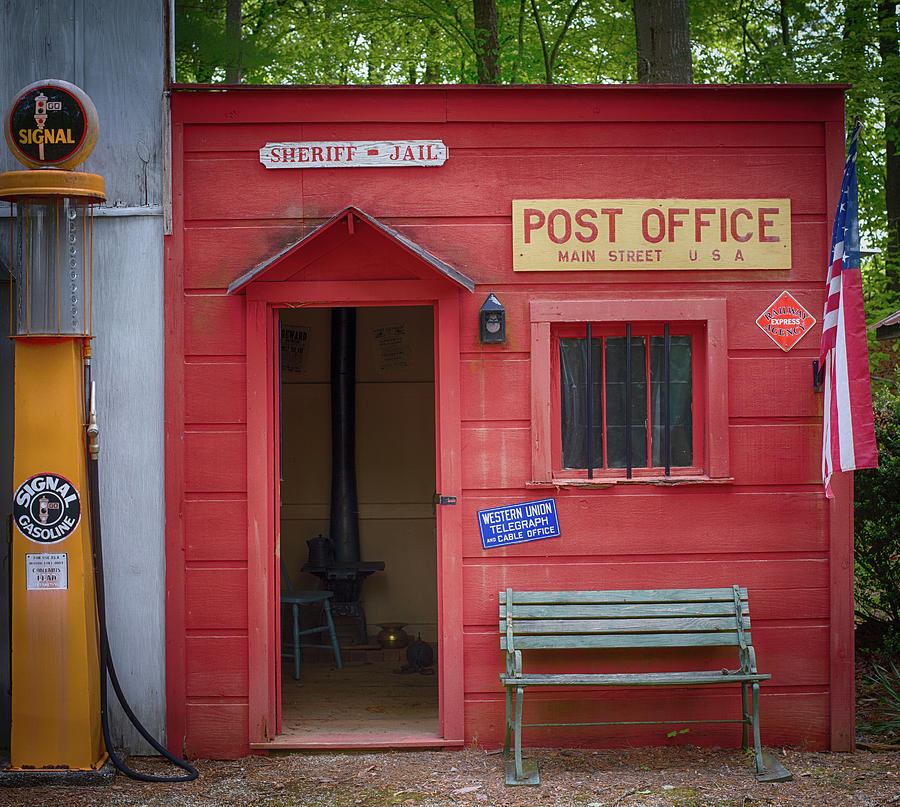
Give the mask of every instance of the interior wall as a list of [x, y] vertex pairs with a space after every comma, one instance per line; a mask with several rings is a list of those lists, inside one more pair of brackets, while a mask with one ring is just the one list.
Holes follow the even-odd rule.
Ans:
[[[437, 602], [435, 514], [435, 454], [433, 312], [430, 307], [357, 308], [356, 439], [361, 561], [385, 561], [385, 570], [366, 579], [362, 591], [371, 639], [379, 631], [378, 623], [404, 622], [408, 633], [434, 643], [437, 638]], [[300, 571], [307, 558], [307, 539], [328, 533], [330, 482], [330, 308], [302, 308], [282, 310], [282, 428], [281, 551], [295, 587], [318, 588], [319, 580]]]

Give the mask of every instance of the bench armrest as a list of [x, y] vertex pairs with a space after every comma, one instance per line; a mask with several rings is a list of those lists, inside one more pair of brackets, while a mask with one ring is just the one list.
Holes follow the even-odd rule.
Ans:
[[742, 670], [747, 673], [756, 674], [757, 672], [757, 668], [755, 650], [752, 645], [748, 645], [745, 650], [741, 650], [741, 658]]
[[512, 652], [507, 651], [506, 658], [506, 666], [507, 676], [511, 676], [520, 677], [522, 674], [522, 654], [520, 650], [516, 650]]

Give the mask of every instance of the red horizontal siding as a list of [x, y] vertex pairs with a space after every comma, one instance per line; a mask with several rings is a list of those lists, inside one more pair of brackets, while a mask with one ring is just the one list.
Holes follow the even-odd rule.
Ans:
[[248, 690], [247, 636], [203, 636], [189, 635], [186, 640], [186, 691], [188, 697], [211, 697], [216, 698], [235, 697], [246, 698]]
[[[352, 204], [377, 217], [409, 216], [409, 198], [415, 198], [417, 216], [509, 216], [511, 199], [570, 198], [667, 198], [659, 192], [661, 188], [677, 188], [676, 198], [753, 198], [765, 187], [767, 198], [792, 198], [792, 215], [825, 215], [824, 168], [821, 155], [776, 153], [762, 158], [739, 149], [730, 154], [675, 153], [662, 149], [629, 155], [584, 153], [568, 157], [563, 171], [557, 154], [526, 155], [461, 153], [446, 162], [437, 176], [433, 168], [405, 168], [402, 177], [381, 168], [356, 168], [354, 182], [347, 182], [346, 169], [270, 170], [259, 164], [258, 155], [192, 156], [184, 162], [184, 180], [196, 190], [185, 201], [185, 221], [226, 219], [325, 218]], [[245, 189], [265, 184], [266, 193], [248, 194]]]
[[214, 493], [237, 493], [246, 491], [246, 438], [243, 430], [235, 431], [215, 431], [192, 432], [186, 431], [184, 435], [185, 465], [185, 490], [193, 492]]
[[227, 362], [187, 362], [185, 366], [185, 424], [241, 424], [246, 422], [246, 368], [243, 363]]
[[706, 490], [694, 488], [652, 488], [648, 486], [619, 486], [611, 489], [587, 492], [571, 490], [555, 493], [561, 536], [509, 547], [481, 549], [476, 511], [545, 497], [543, 490], [511, 493], [470, 494], [460, 506], [464, 533], [471, 540], [463, 540], [463, 558], [497, 563], [499, 558], [588, 557], [667, 555], [746, 555], [749, 545], [758, 556], [785, 552], [823, 555], [828, 552], [827, 525], [827, 503], [819, 491], [806, 493], [738, 492], [733, 485]]
[[[824, 142], [823, 126], [818, 122], [798, 123], [748, 122], [739, 127], [724, 126], [717, 122], [664, 123], [654, 120], [636, 128], [632, 122], [604, 121], [589, 121], [567, 127], [530, 120], [526, 122], [492, 122], [487, 126], [473, 126], [467, 122], [448, 121], [434, 123], [411, 121], [403, 125], [404, 139], [432, 139], [438, 134], [452, 149], [454, 158], [458, 149], [508, 149], [556, 152], [566, 149], [612, 149], [619, 151], [640, 148], [658, 150], [662, 142], [673, 148], [693, 148], [705, 151], [730, 148], [777, 149], [795, 152], [801, 149], [821, 149]], [[334, 123], [286, 122], [274, 120], [262, 131], [257, 124], [235, 123], [225, 126], [203, 123], [190, 124], [185, 130], [185, 152], [257, 152], [265, 142], [324, 141], [337, 139]], [[341, 140], [395, 140], [397, 135], [397, 122], [344, 121], [339, 126]]]
[[248, 625], [247, 601], [248, 595], [247, 566], [219, 566], [211, 568], [188, 566], [185, 573], [186, 627], [187, 631], [246, 630]]
[[[738, 583], [751, 591], [751, 613], [756, 592], [763, 589], [828, 589], [828, 560], [811, 558], [791, 559], [719, 558], [707, 560], [689, 559], [667, 560], [663, 557], [645, 560], [605, 562], [601, 559], [583, 558], [579, 563], [549, 555], [537, 561], [530, 559], [516, 559], [480, 564], [465, 564], [463, 569], [464, 625], [490, 625], [497, 621], [499, 591], [508, 588], [519, 590], [599, 590], [665, 588], [683, 588], [688, 580], [691, 587], [721, 587]], [[551, 544], [554, 538], [537, 543]]]
[[184, 233], [185, 247], [185, 289], [213, 289], [224, 290], [234, 280], [243, 275], [258, 264], [267, 260], [300, 237], [301, 229], [297, 222], [286, 222], [236, 227], [208, 226], [187, 228]]
[[244, 318], [244, 297], [217, 295], [188, 296], [184, 298], [184, 352], [188, 355], [232, 356], [246, 354], [246, 328]]
[[247, 538], [246, 534], [247, 514], [246, 500], [242, 496], [238, 498], [185, 499], [183, 518], [185, 541], [185, 557], [188, 562], [197, 561], [247, 561]]
[[248, 730], [248, 711], [246, 702], [235, 703], [218, 701], [199, 703], [189, 700], [186, 705], [186, 740], [184, 750], [188, 758], [236, 759], [249, 753]]

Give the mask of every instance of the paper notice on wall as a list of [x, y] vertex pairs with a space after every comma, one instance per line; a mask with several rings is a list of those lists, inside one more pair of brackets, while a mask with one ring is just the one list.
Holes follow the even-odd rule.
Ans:
[[378, 367], [381, 372], [398, 368], [404, 368], [409, 366], [409, 350], [407, 324], [399, 324], [373, 328], [373, 334], [375, 342]]
[[302, 373], [307, 359], [311, 328], [307, 326], [299, 326], [282, 324], [281, 329], [281, 364], [283, 371]]
[[26, 590], [68, 590], [68, 562], [67, 553], [37, 553], [25, 555], [26, 573]]

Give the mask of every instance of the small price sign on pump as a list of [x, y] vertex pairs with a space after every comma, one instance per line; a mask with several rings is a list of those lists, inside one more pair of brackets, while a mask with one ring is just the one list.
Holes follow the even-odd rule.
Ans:
[[68, 590], [68, 553], [44, 553], [34, 554], [30, 553], [25, 555], [26, 565], [26, 590]]

